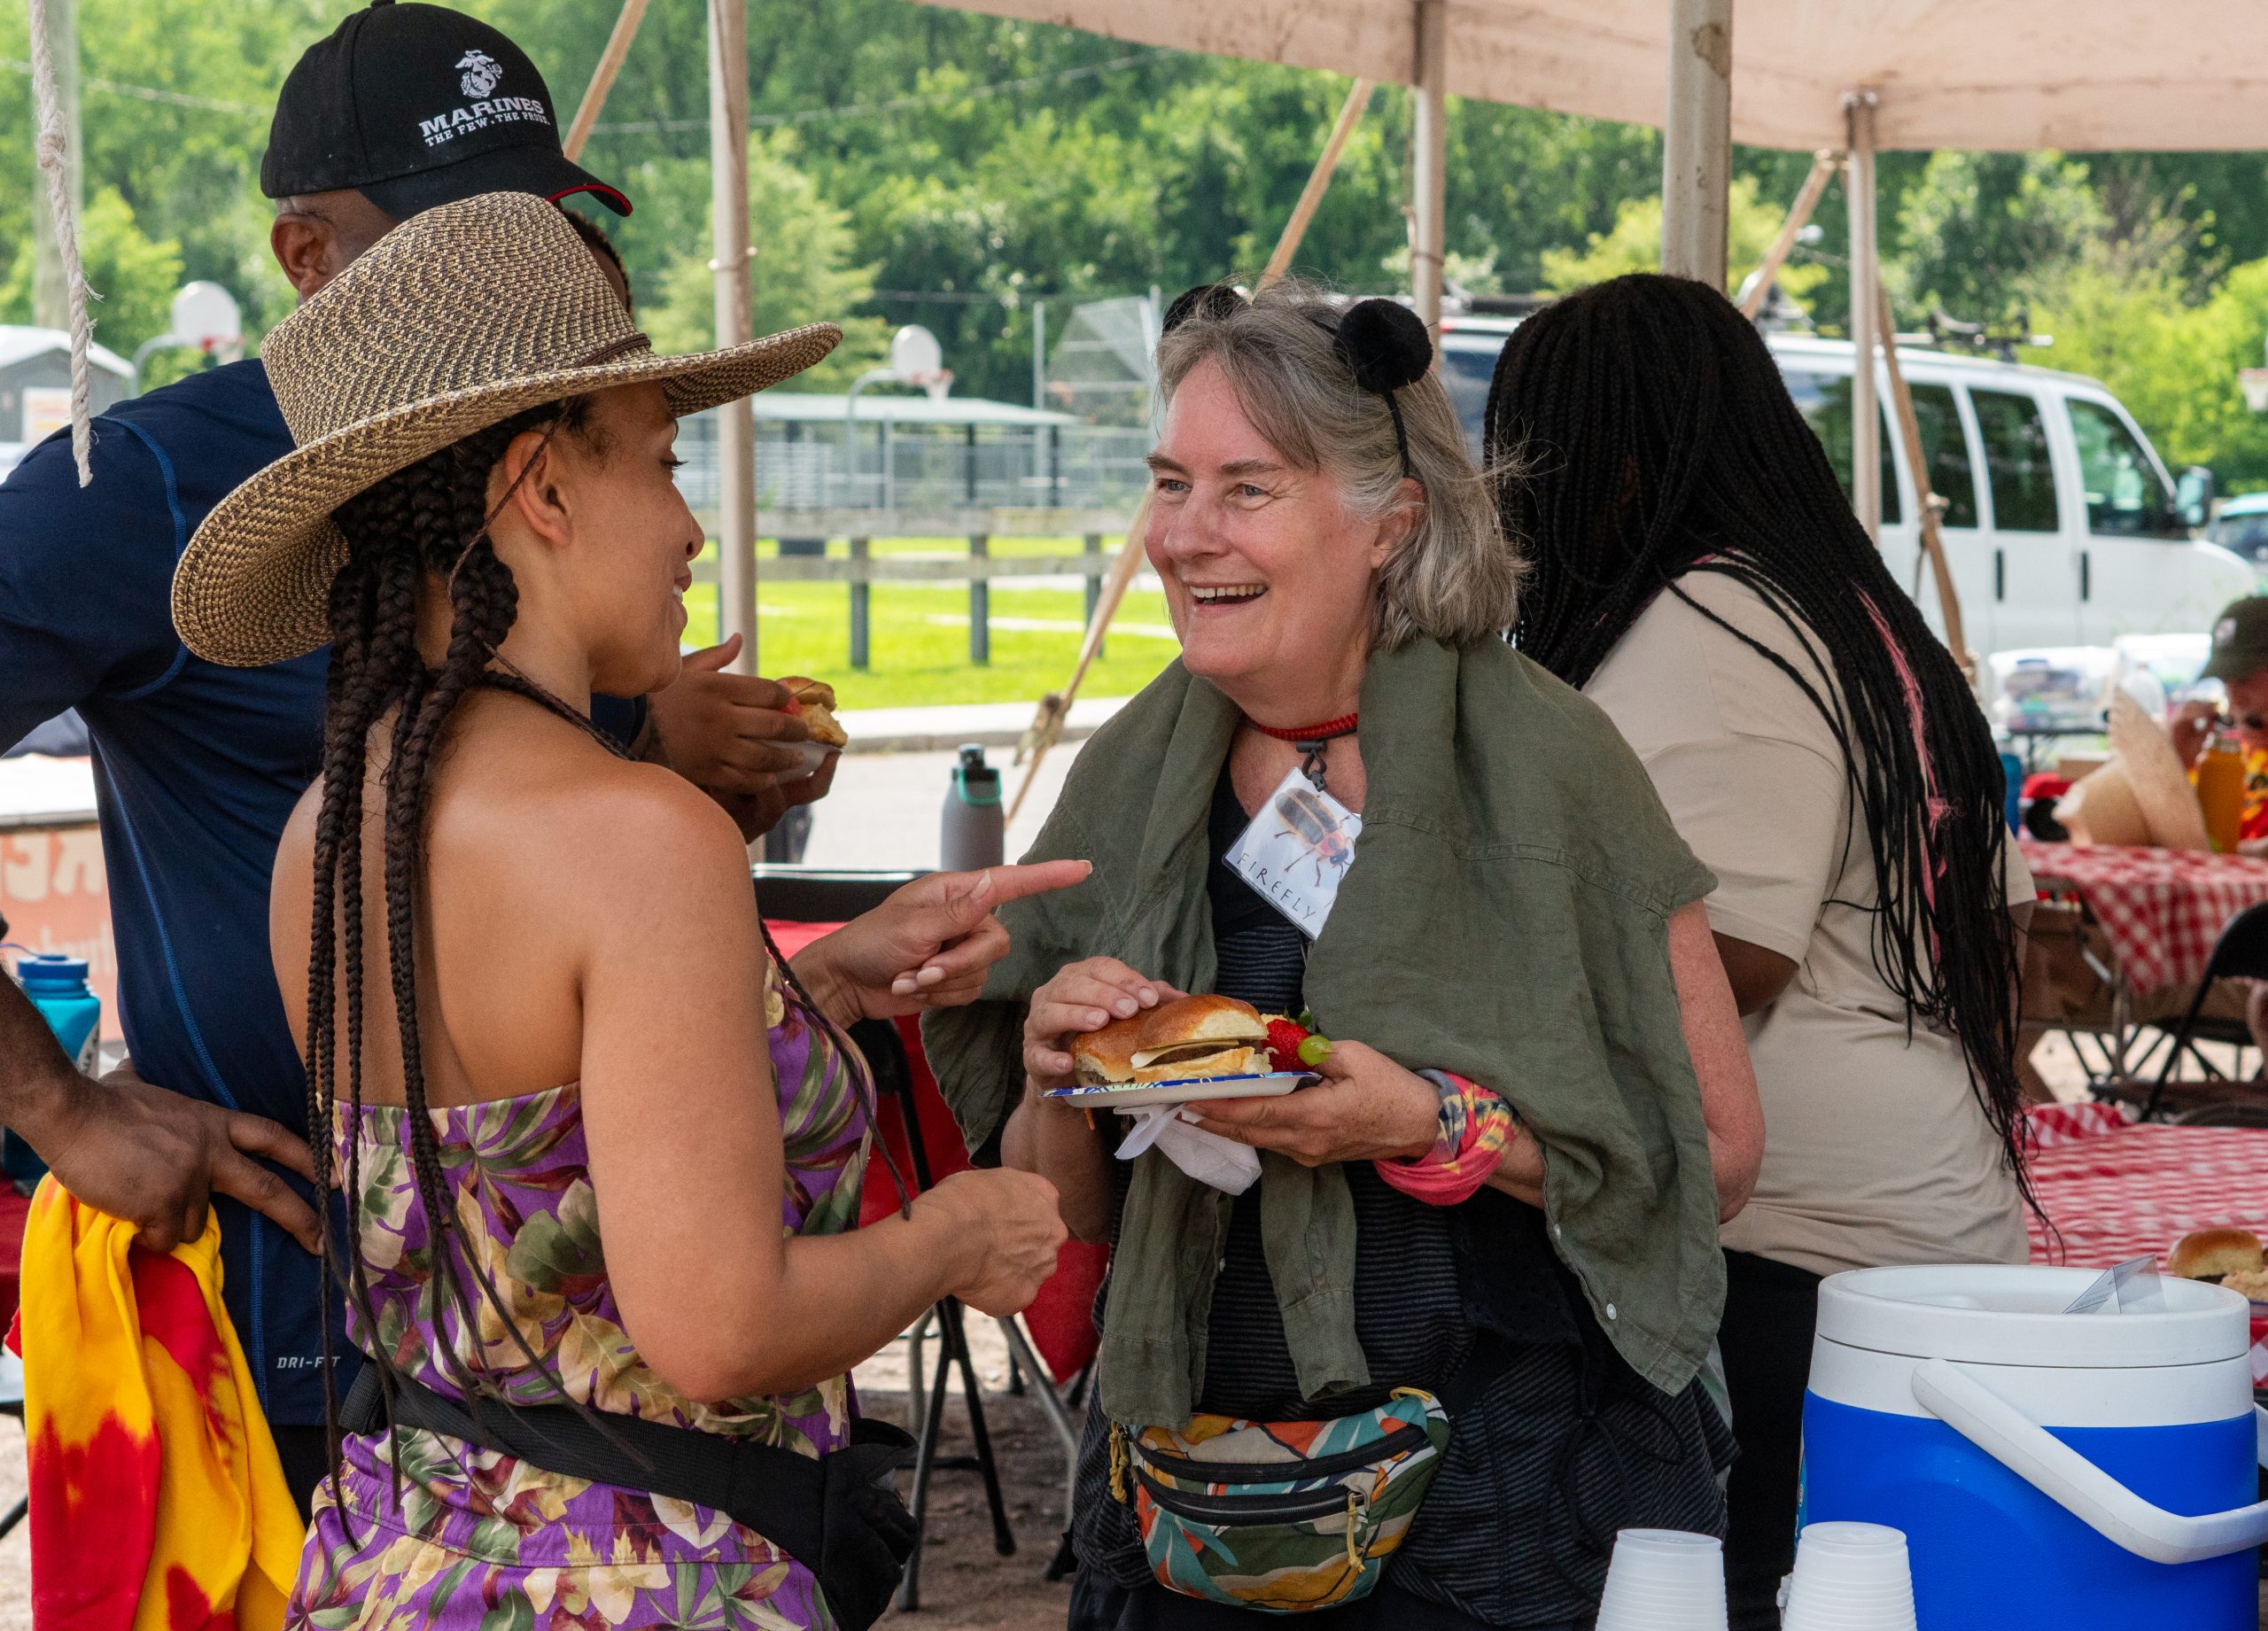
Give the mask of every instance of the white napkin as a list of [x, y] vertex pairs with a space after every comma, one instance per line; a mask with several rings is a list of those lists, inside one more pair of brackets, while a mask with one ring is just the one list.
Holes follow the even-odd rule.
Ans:
[[1186, 1175], [1231, 1195], [1240, 1195], [1258, 1179], [1262, 1168], [1257, 1150], [1208, 1131], [1184, 1118], [1182, 1107], [1168, 1105], [1151, 1107], [1133, 1114], [1135, 1126], [1118, 1149], [1118, 1159], [1130, 1161], [1154, 1146]]

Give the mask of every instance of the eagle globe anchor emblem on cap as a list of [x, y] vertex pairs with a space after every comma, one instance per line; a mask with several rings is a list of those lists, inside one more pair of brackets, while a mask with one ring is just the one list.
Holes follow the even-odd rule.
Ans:
[[454, 66], [461, 71], [460, 85], [463, 94], [475, 98], [487, 97], [501, 81], [502, 66], [497, 60], [478, 48], [468, 50]]

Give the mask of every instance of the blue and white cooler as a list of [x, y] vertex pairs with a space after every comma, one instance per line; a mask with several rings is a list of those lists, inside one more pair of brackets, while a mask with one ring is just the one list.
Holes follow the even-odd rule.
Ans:
[[2062, 1313], [2099, 1277], [2089, 1270], [1981, 1265], [1885, 1268], [1839, 1273], [1823, 1282], [1805, 1416], [1804, 1521], [1856, 1520], [1895, 1526], [1908, 1537], [1920, 1631], [2252, 1631], [2259, 1623], [2256, 1548], [2268, 1536], [2268, 1503], [2255, 1503], [2268, 1419], [2252, 1402], [2247, 1299], [2215, 1285], [2165, 1278], [2158, 1306], [2145, 1311]]

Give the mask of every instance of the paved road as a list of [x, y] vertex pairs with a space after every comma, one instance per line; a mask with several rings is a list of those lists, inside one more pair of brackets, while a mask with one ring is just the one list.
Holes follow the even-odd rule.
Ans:
[[[814, 825], [804, 861], [812, 866], [851, 868], [934, 868], [939, 865], [941, 814], [956, 756], [951, 751], [843, 755], [830, 797], [814, 808]], [[1068, 742], [1052, 749], [1041, 768], [1040, 780], [1007, 835], [1006, 855], [1012, 860], [1030, 844], [1053, 804], [1082, 742]], [[998, 749], [987, 757], [1002, 769], [1004, 800], [1013, 798], [1024, 771], [1009, 766], [1012, 749]]]

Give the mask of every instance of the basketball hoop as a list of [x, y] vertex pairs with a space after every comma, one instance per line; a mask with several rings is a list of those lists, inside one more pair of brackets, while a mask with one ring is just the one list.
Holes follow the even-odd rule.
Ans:
[[2249, 408], [2256, 414], [2268, 412], [2268, 368], [2241, 369], [2239, 375], [2240, 386]]
[[943, 402], [946, 398], [955, 376], [951, 369], [938, 369], [904, 376], [904, 383], [917, 386], [924, 391], [933, 402]]

